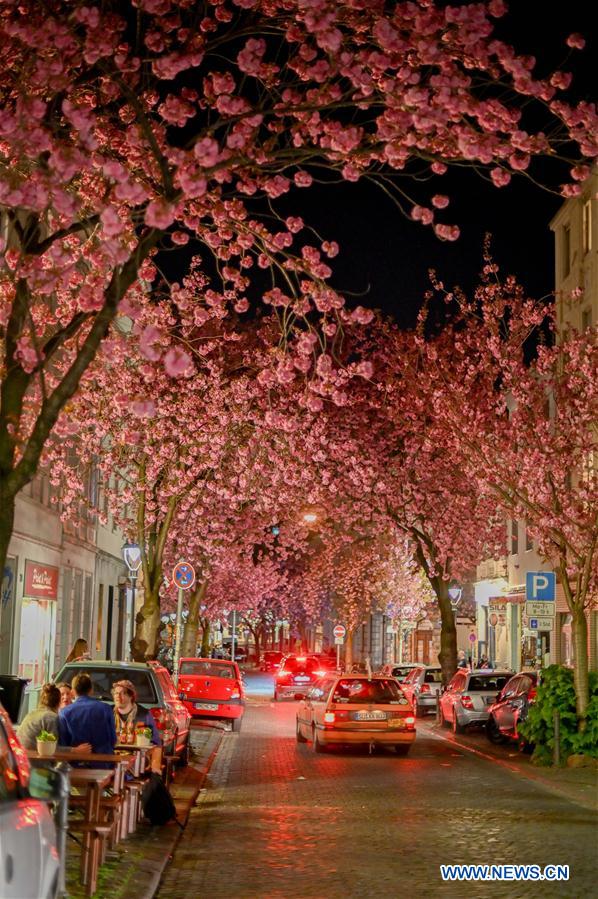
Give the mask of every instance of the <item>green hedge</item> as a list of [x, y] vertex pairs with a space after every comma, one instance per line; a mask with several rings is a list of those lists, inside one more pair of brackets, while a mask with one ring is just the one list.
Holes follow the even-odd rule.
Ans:
[[573, 673], [572, 669], [556, 665], [552, 665], [542, 671], [541, 682], [538, 688], [535, 703], [531, 705], [527, 719], [520, 726], [519, 731], [528, 742], [534, 745], [534, 760], [541, 764], [552, 764], [554, 748], [554, 712], [558, 709], [560, 713], [560, 751], [563, 762], [571, 754], [581, 753], [598, 759], [598, 672], [590, 672], [590, 699], [588, 710], [586, 729], [583, 733], [578, 733]]

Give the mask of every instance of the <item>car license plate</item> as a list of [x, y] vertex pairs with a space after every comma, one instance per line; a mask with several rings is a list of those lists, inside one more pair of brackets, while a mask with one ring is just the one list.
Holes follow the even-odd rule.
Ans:
[[301, 682], [307, 682], [310, 680], [309, 676], [297, 676], [293, 679], [298, 683]]
[[354, 720], [363, 721], [386, 720], [387, 716], [386, 712], [378, 710], [367, 711], [365, 710], [361, 710], [354, 713], [356, 719]]
[[210, 711], [218, 709], [218, 703], [207, 703], [195, 702], [195, 709], [206, 710], [210, 710]]

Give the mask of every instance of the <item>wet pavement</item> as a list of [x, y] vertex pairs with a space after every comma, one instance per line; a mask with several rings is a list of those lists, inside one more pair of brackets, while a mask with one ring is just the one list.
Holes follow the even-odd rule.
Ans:
[[[403, 897], [463, 896], [520, 899], [557, 896], [569, 899], [596, 895], [597, 818], [591, 811], [486, 758], [476, 756], [437, 736], [431, 720], [419, 726], [417, 742], [406, 759], [381, 750], [372, 755], [357, 749], [314, 754], [310, 745], [296, 744], [294, 702], [271, 703], [271, 677], [247, 675], [251, 692], [257, 694], [247, 709], [241, 734], [225, 734], [198, 807], [191, 812], [189, 823], [157, 895], [162, 899], [182, 899], [189, 895], [251, 899]], [[569, 882], [492, 882], [442, 883], [439, 868], [440, 863], [570, 865]]]

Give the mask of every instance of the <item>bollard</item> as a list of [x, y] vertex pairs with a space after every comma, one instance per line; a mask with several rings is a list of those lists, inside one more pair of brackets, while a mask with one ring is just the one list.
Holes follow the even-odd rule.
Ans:
[[66, 877], [65, 873], [66, 863], [66, 848], [68, 821], [68, 809], [70, 790], [70, 767], [68, 763], [61, 762], [56, 764], [53, 771], [56, 775], [56, 791], [55, 796], [57, 804], [55, 819], [57, 834], [57, 848], [60, 866], [58, 890], [61, 895], [66, 894]]
[[558, 709], [554, 709], [554, 737], [553, 760], [554, 766], [560, 766], [561, 757], [560, 748], [560, 713]]

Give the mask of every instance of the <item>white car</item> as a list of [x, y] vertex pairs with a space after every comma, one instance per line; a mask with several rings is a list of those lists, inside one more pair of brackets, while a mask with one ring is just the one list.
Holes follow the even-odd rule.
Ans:
[[4, 899], [53, 899], [57, 896], [59, 881], [59, 863], [54, 822], [46, 802], [31, 797], [29, 793], [30, 767], [26, 754], [17, 739], [4, 708], [0, 704], [0, 896]]

